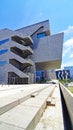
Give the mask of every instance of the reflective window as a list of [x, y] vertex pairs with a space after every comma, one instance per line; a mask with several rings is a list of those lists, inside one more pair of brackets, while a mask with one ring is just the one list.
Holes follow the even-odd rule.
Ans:
[[4, 53], [8, 52], [8, 49], [3, 49], [5, 50], [0, 50], [0, 55], [4, 54]]
[[0, 66], [2, 66], [8, 63], [6, 62], [8, 61], [0, 61]]
[[41, 38], [46, 36], [46, 33], [45, 32], [37, 34], [37, 38]]
[[0, 41], [0, 45], [4, 44], [9, 41], [9, 37], [8, 39], [5, 39]]

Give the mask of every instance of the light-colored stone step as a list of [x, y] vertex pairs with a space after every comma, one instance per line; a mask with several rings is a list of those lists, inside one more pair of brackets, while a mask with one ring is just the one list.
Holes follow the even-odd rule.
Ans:
[[35, 93], [31, 94], [31, 97], [34, 97], [38, 95], [40, 93]]
[[27, 130], [33, 130], [37, 124], [42, 114], [45, 109], [46, 105], [46, 101], [48, 97], [52, 92], [54, 88], [55, 87], [49, 87], [45, 89], [39, 93], [40, 94], [34, 97], [36, 98], [30, 98], [24, 102], [17, 106], [7, 112], [0, 116], [0, 129], [3, 128], [2, 130], [24, 130], [22, 129]]
[[55, 106], [56, 102], [56, 99], [51, 97], [49, 97], [46, 102], [48, 106]]
[[46, 102], [48, 106], [51, 104], [51, 97], [49, 97]]
[[35, 89], [32, 89], [29, 91], [24, 92], [26, 91], [22, 91], [16, 94], [14, 94], [10, 96], [11, 95], [4, 97], [0, 98], [1, 102], [0, 103], [0, 115], [6, 112], [16, 106], [23, 102], [31, 97], [31, 94], [40, 92], [41, 91], [47, 88], [49, 86], [47, 85], [41, 85], [43, 86], [35, 87], [33, 88]]

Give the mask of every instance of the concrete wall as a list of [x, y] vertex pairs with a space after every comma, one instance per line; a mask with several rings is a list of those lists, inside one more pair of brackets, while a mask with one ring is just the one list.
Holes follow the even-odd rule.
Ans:
[[44, 38], [40, 38], [39, 41], [39, 43], [34, 53], [34, 61], [37, 62], [42, 62], [56, 60], [61, 60], [62, 58], [62, 53], [63, 39], [63, 33], [59, 33], [61, 34], [58, 34], [50, 36], [45, 36]]
[[41, 22], [25, 27], [21, 28], [15, 31], [18, 33], [20, 33], [18, 34], [24, 37], [25, 36], [32, 35], [39, 27], [44, 26], [44, 27], [41, 32], [43, 32], [47, 30], [50, 30], [49, 23], [49, 21], [48, 20]]
[[[26, 58], [26, 59], [21, 56], [23, 55], [14, 54], [16, 53], [12, 52], [10, 48], [12, 47], [16, 47], [22, 50], [21, 51], [23, 51], [23, 50], [26, 51], [28, 47], [30, 48], [29, 46], [25, 47], [25, 46], [13, 41], [12, 42], [11, 36], [17, 35], [19, 34], [15, 34], [17, 33], [8, 29], [2, 29], [4, 30], [0, 30], [0, 44], [1, 42], [0, 47], [1, 51], [8, 50], [4, 53], [0, 53], [0, 84], [7, 84], [8, 82], [8, 72], [13, 72], [19, 76], [21, 78], [25, 78], [29, 77], [25, 72], [24, 74], [23, 70], [21, 70], [19, 66], [19, 62], [23, 63], [23, 64], [26, 63], [24, 64], [28, 63], [30, 68], [31, 65], [33, 65], [33, 61], [29, 59]], [[16, 62], [13, 60], [13, 62], [9, 62], [10, 59], [16, 59], [18, 62]], [[6, 41], [7, 42], [3, 42], [5, 39]], [[9, 40], [6, 40], [7, 38]]]
[[[32, 56], [32, 60], [33, 60], [36, 66], [36, 70], [43, 70], [41, 69], [48, 70], [49, 68], [52, 69], [52, 68], [56, 69], [60, 68], [62, 57], [63, 40], [63, 33], [56, 34], [54, 35], [50, 35], [50, 32], [49, 21], [47, 20], [36, 24], [34, 24], [30, 26], [29, 26], [16, 30], [16, 32], [23, 36], [30, 35], [32, 35], [33, 42], [34, 42], [32, 47], [34, 51], [34, 55]], [[44, 31], [45, 35], [44, 37], [38, 37], [38, 34], [43, 33]], [[43, 28], [39, 28], [41, 27], [43, 26]], [[31, 34], [35, 33], [34, 34], [34, 35]]]
[[2, 39], [9, 38], [14, 35], [16, 34], [16, 32], [9, 29], [3, 29], [1, 30], [0, 31], [0, 41]]
[[64, 97], [65, 101], [69, 114], [71, 120], [72, 126], [73, 129], [73, 94], [66, 88], [61, 84], [60, 86], [62, 91], [62, 93]]
[[7, 72], [8, 64], [4, 64], [6, 65], [0, 66], [0, 84], [7, 84], [8, 80], [8, 73]]

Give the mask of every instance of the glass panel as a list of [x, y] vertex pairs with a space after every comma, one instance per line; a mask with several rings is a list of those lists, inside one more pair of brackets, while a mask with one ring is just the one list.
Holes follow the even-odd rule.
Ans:
[[0, 55], [4, 54], [4, 53], [8, 52], [8, 49], [3, 49], [5, 50], [0, 50]]
[[37, 38], [41, 38], [46, 36], [45, 32], [37, 34]]
[[5, 39], [0, 41], [0, 45], [4, 44], [9, 41], [9, 37], [8, 39]]
[[0, 66], [2, 66], [8, 63], [6, 62], [8, 61], [0, 61]]

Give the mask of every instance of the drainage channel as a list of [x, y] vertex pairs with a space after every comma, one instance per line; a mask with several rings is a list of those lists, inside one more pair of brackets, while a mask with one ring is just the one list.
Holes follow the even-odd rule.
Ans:
[[72, 130], [72, 127], [70, 119], [67, 108], [64, 98], [63, 94], [62, 93], [61, 88], [60, 90], [61, 95], [62, 107], [63, 114], [64, 126], [64, 130]]

